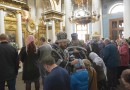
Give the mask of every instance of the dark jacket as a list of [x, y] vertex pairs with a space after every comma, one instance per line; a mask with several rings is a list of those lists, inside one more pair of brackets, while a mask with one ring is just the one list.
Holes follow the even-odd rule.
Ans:
[[16, 76], [18, 72], [18, 53], [16, 49], [12, 46], [7, 43], [9, 42], [1, 42], [0, 45], [0, 81], [3, 81], [12, 79], [16, 78]]
[[39, 73], [38, 60], [39, 54], [37, 53], [32, 55], [28, 55], [26, 52], [26, 47], [23, 47], [21, 50], [21, 51], [19, 55], [20, 60], [23, 62], [23, 74], [22, 79], [26, 81], [27, 80], [35, 80], [39, 78], [40, 74]]
[[70, 90], [70, 80], [68, 72], [64, 69], [60, 67], [56, 66], [58, 67], [53, 68], [49, 75], [45, 78], [44, 85], [44, 89], [42, 90]]
[[105, 63], [107, 68], [111, 68], [119, 66], [119, 54], [116, 46], [110, 43], [104, 47], [103, 56], [104, 63]]

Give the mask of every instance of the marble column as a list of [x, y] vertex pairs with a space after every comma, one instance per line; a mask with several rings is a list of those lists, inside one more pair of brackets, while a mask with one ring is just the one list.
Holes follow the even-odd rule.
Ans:
[[129, 10], [130, 6], [130, 0], [123, 0], [124, 6], [124, 36], [123, 34], [124, 38], [126, 38], [130, 37], [130, 14]]
[[[92, 24], [92, 33], [94, 36], [96, 32], [97, 35], [101, 35], [101, 19], [99, 19], [99, 20], [93, 23]], [[96, 14], [101, 14], [99, 15], [103, 14], [101, 12], [101, 7], [102, 9], [101, 4], [101, 0], [92, 0], [92, 11], [96, 11]], [[100, 18], [101, 18], [101, 17], [100, 16]]]
[[22, 34], [22, 22], [21, 15], [21, 11], [16, 11], [17, 23], [17, 37], [18, 47], [19, 49], [23, 47], [23, 43]]
[[60, 32], [64, 31], [63, 30], [63, 22], [61, 20], [60, 25]]
[[56, 40], [55, 27], [55, 20], [50, 21], [52, 22], [52, 42], [55, 42]]
[[48, 40], [49, 39], [48, 32], [48, 22], [46, 22], [46, 39]]
[[73, 32], [72, 28], [72, 24], [70, 23], [69, 19], [72, 15], [72, 4], [71, 0], [64, 0], [64, 4], [65, 12], [65, 30], [67, 34], [69, 40], [71, 40], [71, 35]]
[[4, 16], [5, 14], [4, 13], [5, 7], [0, 6], [0, 34], [5, 33], [5, 29], [4, 20]]

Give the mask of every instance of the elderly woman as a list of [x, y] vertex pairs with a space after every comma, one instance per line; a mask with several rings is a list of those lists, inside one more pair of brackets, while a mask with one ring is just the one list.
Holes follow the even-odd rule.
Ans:
[[122, 71], [128, 68], [129, 62], [129, 47], [125, 39], [121, 39], [123, 40], [120, 40], [120, 42], [118, 46], [119, 53], [120, 55], [120, 59], [119, 72], [119, 77], [121, 75]]
[[97, 74], [95, 70], [92, 66], [90, 61], [86, 59], [83, 59], [83, 61], [87, 70], [88, 70], [89, 78], [89, 83], [88, 90], [98, 90], [97, 85]]
[[98, 87], [99, 90], [104, 89], [106, 87], [106, 83], [105, 85], [106, 81], [107, 77], [106, 79], [107, 75], [106, 77], [106, 67], [103, 61], [96, 53], [92, 52], [89, 54], [89, 57], [91, 60], [93, 64], [93, 66], [97, 73], [97, 77]]

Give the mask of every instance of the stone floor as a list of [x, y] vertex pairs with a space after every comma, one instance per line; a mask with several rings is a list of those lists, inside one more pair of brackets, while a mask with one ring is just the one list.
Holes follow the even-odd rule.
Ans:
[[[22, 80], [22, 73], [19, 73], [17, 77], [16, 84], [16, 90], [25, 90], [25, 85], [23, 81]], [[125, 89], [120, 86], [118, 86], [117, 89], [114, 90], [128, 90], [126, 89]], [[42, 83], [41, 79], [40, 82], [40, 90], [43, 90]], [[34, 83], [32, 83], [32, 89], [30, 90], [35, 90], [34, 85]], [[7, 86], [5, 90], [8, 90]]]
[[[16, 84], [16, 90], [25, 90], [25, 85], [23, 81], [22, 80], [22, 73], [19, 73], [17, 77]], [[40, 90], [44, 90], [42, 88], [42, 81], [40, 79]], [[30, 90], [35, 90], [34, 83], [32, 83], [32, 89]], [[5, 90], [8, 90], [7, 86]]]

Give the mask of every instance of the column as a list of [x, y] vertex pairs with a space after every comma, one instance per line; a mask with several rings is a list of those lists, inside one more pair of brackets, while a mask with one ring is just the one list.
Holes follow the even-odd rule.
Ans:
[[48, 40], [49, 39], [48, 30], [48, 22], [46, 22], [46, 39]]
[[5, 33], [5, 29], [4, 20], [4, 16], [5, 14], [4, 13], [5, 7], [0, 6], [0, 34]]
[[52, 22], [52, 42], [55, 42], [56, 41], [55, 28], [55, 21], [54, 20], [50, 21]]
[[[101, 16], [100, 19], [97, 21], [93, 23], [92, 24], [92, 34], [94, 35], [96, 33], [99, 35], [101, 35]], [[92, 11], [96, 11], [96, 14], [101, 14], [99, 15], [103, 14], [101, 12], [101, 7], [102, 9], [101, 4], [101, 0], [92, 0]]]
[[61, 20], [60, 25], [60, 30], [62, 33], [63, 29], [63, 22]]
[[21, 15], [21, 11], [16, 11], [17, 23], [17, 37], [18, 47], [19, 49], [23, 47], [22, 32], [22, 26]]
[[69, 16], [70, 18], [72, 14], [72, 7], [71, 0], [64, 0], [64, 4], [65, 12], [65, 30], [67, 34], [68, 39], [71, 40], [71, 35], [73, 31], [72, 29], [72, 25], [69, 20]]
[[124, 4], [124, 36], [123, 34], [124, 38], [126, 38], [130, 37], [130, 14], [129, 10], [130, 6], [130, 0], [123, 0]]

